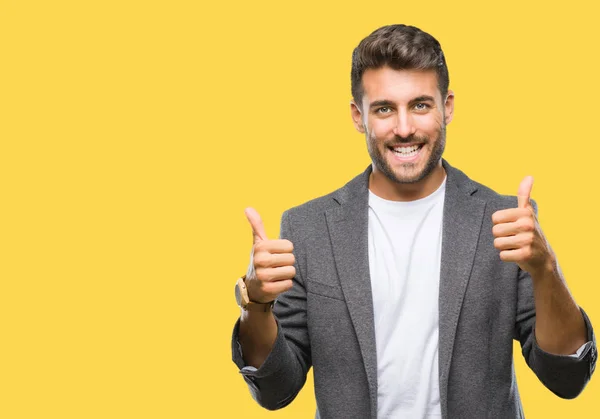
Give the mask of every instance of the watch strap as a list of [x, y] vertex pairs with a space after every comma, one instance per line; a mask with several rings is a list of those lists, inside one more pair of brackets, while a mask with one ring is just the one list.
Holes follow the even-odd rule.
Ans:
[[262, 303], [248, 302], [242, 309], [247, 311], [264, 312], [268, 312], [272, 311], [274, 305], [274, 301], [272, 301], [268, 303]]

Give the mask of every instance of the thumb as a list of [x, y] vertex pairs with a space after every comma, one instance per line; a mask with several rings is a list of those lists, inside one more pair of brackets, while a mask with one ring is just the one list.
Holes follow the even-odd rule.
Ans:
[[526, 176], [521, 182], [518, 191], [517, 195], [518, 201], [518, 208], [525, 208], [530, 205], [530, 197], [534, 179], [532, 176]]
[[257, 211], [250, 207], [245, 209], [245, 214], [251, 226], [253, 235], [253, 242], [254, 244], [258, 242], [263, 240], [267, 240], [267, 237], [262, 220], [260, 216]]

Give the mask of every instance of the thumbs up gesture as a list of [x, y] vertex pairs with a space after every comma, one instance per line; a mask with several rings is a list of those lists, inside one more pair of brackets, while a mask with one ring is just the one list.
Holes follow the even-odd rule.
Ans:
[[492, 216], [494, 241], [494, 245], [500, 252], [500, 258], [504, 261], [517, 263], [520, 268], [528, 272], [533, 276], [542, 270], [552, 266], [553, 253], [542, 231], [530, 202], [531, 191], [533, 184], [533, 177], [527, 176], [522, 180], [518, 190], [518, 208], [512, 208], [496, 211]]
[[296, 274], [294, 265], [295, 261], [292, 242], [288, 240], [268, 240], [260, 215], [252, 208], [246, 208], [245, 213], [252, 229], [253, 241], [250, 264], [246, 276], [246, 283], [249, 299], [254, 302], [265, 303], [275, 300], [280, 294], [292, 288], [292, 279]]

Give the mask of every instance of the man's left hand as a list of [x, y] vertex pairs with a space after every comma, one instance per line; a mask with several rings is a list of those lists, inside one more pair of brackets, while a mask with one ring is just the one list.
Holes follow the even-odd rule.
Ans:
[[512, 208], [496, 211], [492, 216], [494, 241], [494, 245], [500, 252], [500, 258], [504, 261], [517, 263], [521, 269], [529, 272], [532, 276], [546, 269], [552, 269], [554, 257], [553, 253], [542, 231], [530, 201], [530, 196], [533, 183], [533, 177], [527, 175], [520, 184], [518, 192], [518, 208]]

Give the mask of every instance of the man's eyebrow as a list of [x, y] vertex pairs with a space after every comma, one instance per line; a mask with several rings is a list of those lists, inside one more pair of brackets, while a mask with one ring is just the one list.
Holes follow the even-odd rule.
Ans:
[[435, 100], [435, 98], [431, 96], [426, 95], [422, 95], [411, 100], [411, 103], [422, 102], [434, 102]]
[[369, 107], [370, 109], [381, 106], [394, 106], [394, 104], [392, 101], [388, 100], [378, 100], [373, 102], [369, 105]]

